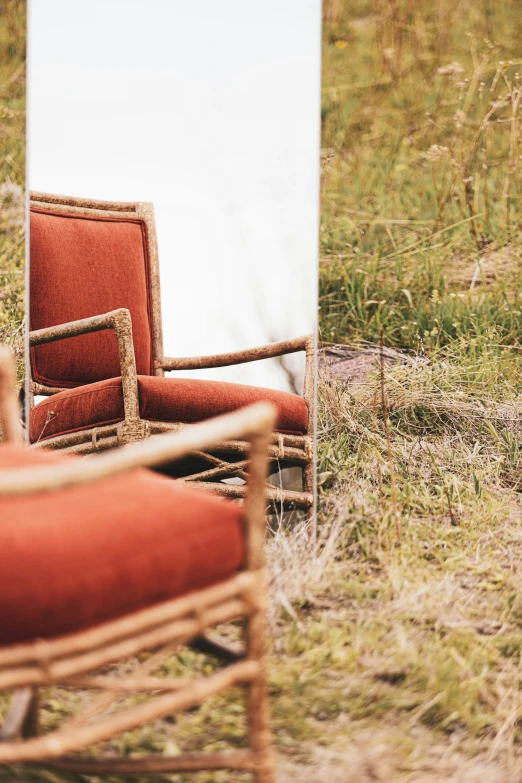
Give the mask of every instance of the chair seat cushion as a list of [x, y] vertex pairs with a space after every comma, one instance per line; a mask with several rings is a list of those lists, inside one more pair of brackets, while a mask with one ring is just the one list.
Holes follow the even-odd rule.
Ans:
[[[281, 432], [293, 434], [305, 434], [307, 429], [308, 407], [304, 399], [296, 394], [238, 384], [195, 379], [165, 378], [150, 376], [138, 376], [138, 387], [141, 418], [153, 421], [191, 423], [229, 412], [261, 400], [273, 401], [278, 410], [277, 429]], [[50, 397], [33, 408], [30, 417], [30, 439], [32, 443], [55, 436], [122, 421], [124, 417], [122, 383], [120, 377], [64, 391]]]
[[[75, 631], [223, 580], [240, 571], [244, 561], [244, 538], [241, 506], [211, 494], [187, 488], [143, 468], [87, 485], [17, 497], [0, 497], [0, 644], [8, 644]], [[5, 444], [0, 446], [0, 469], [59, 464], [74, 457]]]

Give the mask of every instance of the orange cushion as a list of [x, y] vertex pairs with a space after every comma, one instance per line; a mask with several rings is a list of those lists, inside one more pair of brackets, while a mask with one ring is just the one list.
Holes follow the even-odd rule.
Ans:
[[[132, 317], [134, 346], [138, 373], [150, 375], [153, 371], [153, 360], [150, 299], [148, 287], [149, 263], [146, 239], [146, 227], [144, 221], [127, 219], [87, 218], [61, 213], [59, 206], [52, 212], [32, 206], [30, 228], [30, 329], [35, 330], [108, 312], [121, 307], [129, 308]], [[30, 350], [33, 380], [51, 386], [75, 386], [115, 377], [120, 373], [118, 347], [113, 329], [34, 347]]]
[[[152, 376], [138, 376], [140, 414], [145, 420], [190, 423], [234, 410], [260, 400], [271, 400], [278, 409], [277, 429], [282, 432], [304, 434], [307, 428], [308, 409], [306, 401], [297, 395], [279, 391], [231, 383], [177, 378], [164, 378]], [[59, 393], [48, 398], [33, 408], [30, 415], [30, 441], [34, 442], [54, 436], [123, 420], [123, 398], [121, 378], [114, 379]]]
[[[0, 498], [0, 645], [72, 632], [222, 580], [241, 570], [244, 560], [244, 544], [240, 506], [224, 499], [178, 485], [171, 480], [141, 469], [89, 485], [24, 497]], [[77, 458], [44, 451], [30, 451], [20, 446], [0, 445], [0, 469], [33, 465], [59, 464]]]

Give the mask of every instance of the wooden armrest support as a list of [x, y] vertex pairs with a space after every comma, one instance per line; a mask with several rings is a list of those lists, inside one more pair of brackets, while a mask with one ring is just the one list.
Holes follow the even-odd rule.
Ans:
[[30, 332], [29, 337], [29, 346], [35, 346], [89, 333], [110, 329], [114, 330], [117, 338], [123, 390], [125, 416], [126, 420], [139, 418], [139, 409], [136, 366], [132, 333], [132, 324], [130, 312], [125, 308], [120, 308], [104, 314], [90, 317]]
[[0, 496], [25, 495], [42, 491], [59, 489], [73, 485], [85, 484], [138, 467], [149, 467], [182, 458], [196, 451], [204, 450], [224, 440], [242, 438], [254, 442], [262, 438], [265, 462], [268, 451], [268, 442], [276, 420], [276, 408], [270, 402], [260, 402], [225, 415], [196, 424], [190, 425], [178, 432], [151, 436], [147, 440], [131, 444], [124, 448], [108, 451], [85, 460], [76, 459], [48, 467], [32, 466], [20, 469], [8, 469], [0, 471]]
[[84, 334], [109, 329], [113, 329], [117, 330], [118, 324], [130, 318], [130, 313], [126, 308], [122, 308], [100, 315], [94, 316], [29, 332], [29, 344], [33, 346], [81, 335]]
[[284, 355], [309, 349], [314, 340], [313, 335], [275, 343], [242, 351], [223, 354], [197, 357], [174, 358], [166, 357], [156, 363], [156, 367], [167, 371], [178, 370], [204, 369], [241, 364]]

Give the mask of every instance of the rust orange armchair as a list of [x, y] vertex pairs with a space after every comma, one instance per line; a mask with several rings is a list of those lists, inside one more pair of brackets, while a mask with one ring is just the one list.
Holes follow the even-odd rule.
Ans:
[[[271, 473], [282, 467], [299, 465], [303, 470], [303, 491], [282, 490], [275, 485], [267, 485], [267, 500], [309, 510], [313, 504], [314, 464], [314, 337], [310, 336], [236, 353], [190, 358], [168, 358], [163, 353], [160, 301], [159, 263], [152, 204], [142, 203], [112, 203], [34, 193], [31, 197], [30, 250], [30, 354], [32, 395], [50, 395], [48, 399], [30, 409], [29, 439], [34, 448], [44, 447], [85, 454], [143, 439], [154, 433], [177, 430], [188, 423], [204, 420], [261, 400], [271, 401], [277, 411], [276, 431], [269, 447]], [[239, 384], [165, 377], [165, 372], [232, 365], [299, 351], [306, 354], [306, 374], [304, 396]], [[244, 497], [245, 489], [241, 484], [222, 483], [224, 478], [246, 478], [246, 441], [228, 440], [194, 454], [178, 466], [177, 478], [230, 497]]]
[[[94, 775], [153, 773], [229, 768], [250, 771], [256, 783], [274, 783], [274, 762], [270, 741], [264, 651], [265, 566], [263, 549], [267, 453], [276, 411], [270, 403], [259, 403], [228, 415], [85, 460], [44, 450], [32, 451], [20, 442], [11, 366], [5, 350], [0, 350], [0, 413], [5, 441], [0, 446], [0, 691], [14, 691], [10, 708], [0, 732], [0, 766], [21, 763]], [[247, 747], [215, 753], [187, 753], [138, 757], [80, 755], [90, 747], [143, 724], [197, 705], [213, 694], [238, 686], [246, 689]], [[249, 443], [248, 485], [244, 505], [189, 488], [144, 469], [236, 437]], [[208, 649], [230, 663], [207, 676], [185, 680], [158, 676], [154, 673], [181, 645], [199, 642], [206, 630], [237, 619], [243, 620], [245, 647], [240, 652], [203, 636]], [[50, 732], [39, 731], [38, 688], [56, 686], [79, 688], [93, 697], [80, 713]], [[140, 694], [140, 700], [115, 708], [123, 694]], [[110, 666], [124, 659], [128, 664], [115, 672]], [[137, 656], [146, 650], [152, 654], [141, 664]]]

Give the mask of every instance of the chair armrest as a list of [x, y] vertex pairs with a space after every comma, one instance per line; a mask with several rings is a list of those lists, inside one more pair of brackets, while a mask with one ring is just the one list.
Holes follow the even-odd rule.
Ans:
[[[38, 492], [57, 490], [77, 485], [86, 484], [139, 467], [149, 467], [178, 459], [226, 440], [244, 438], [250, 442], [249, 469], [244, 510], [246, 525], [246, 568], [251, 569], [261, 569], [264, 565], [265, 509], [266, 503], [265, 486], [268, 470], [268, 448], [275, 425], [277, 413], [275, 406], [267, 402], [260, 402], [225, 415], [186, 427], [177, 433], [156, 435], [146, 440], [84, 459], [70, 459], [51, 466], [30, 466], [26, 468], [0, 470], [0, 497], [11, 496], [24, 496]], [[0, 350], [0, 416], [5, 427], [6, 417], [11, 416], [9, 405], [1, 404], [6, 398], [7, 384], [12, 381], [13, 362], [7, 351]]]
[[268, 345], [232, 353], [189, 358], [177, 358], [165, 357], [160, 361], [155, 362], [156, 369], [165, 371], [203, 369], [234, 365], [285, 355], [296, 352], [306, 351], [306, 361], [303, 396], [308, 405], [309, 414], [308, 419], [308, 434], [313, 440], [315, 429], [315, 418], [314, 409], [316, 368], [315, 335], [311, 334], [291, 340], [274, 343]]
[[264, 457], [268, 459], [268, 446], [276, 419], [276, 407], [270, 402], [258, 402], [235, 411], [200, 423], [189, 425], [174, 433], [153, 435], [146, 440], [130, 444], [123, 448], [112, 450], [84, 459], [69, 459], [52, 466], [32, 466], [25, 468], [0, 470], [0, 497], [31, 494], [43, 491], [56, 490], [75, 485], [86, 484], [128, 471], [138, 467], [149, 467], [180, 459], [196, 451], [205, 450], [225, 440], [242, 438], [252, 443], [260, 438], [266, 443]]
[[130, 312], [125, 307], [103, 314], [73, 321], [29, 332], [29, 342], [30, 346], [43, 344], [84, 334], [109, 329], [117, 329], [118, 323], [130, 316]]
[[168, 371], [177, 370], [207, 369], [211, 368], [241, 364], [284, 355], [300, 351], [307, 351], [313, 343], [315, 337], [312, 335], [275, 343], [242, 351], [208, 356], [176, 358], [166, 357], [155, 363], [157, 368]]
[[139, 419], [139, 408], [136, 366], [132, 333], [132, 324], [130, 312], [125, 308], [120, 308], [104, 314], [90, 317], [29, 332], [29, 343], [31, 347], [89, 333], [110, 329], [114, 330], [117, 338], [123, 390], [125, 419]]

